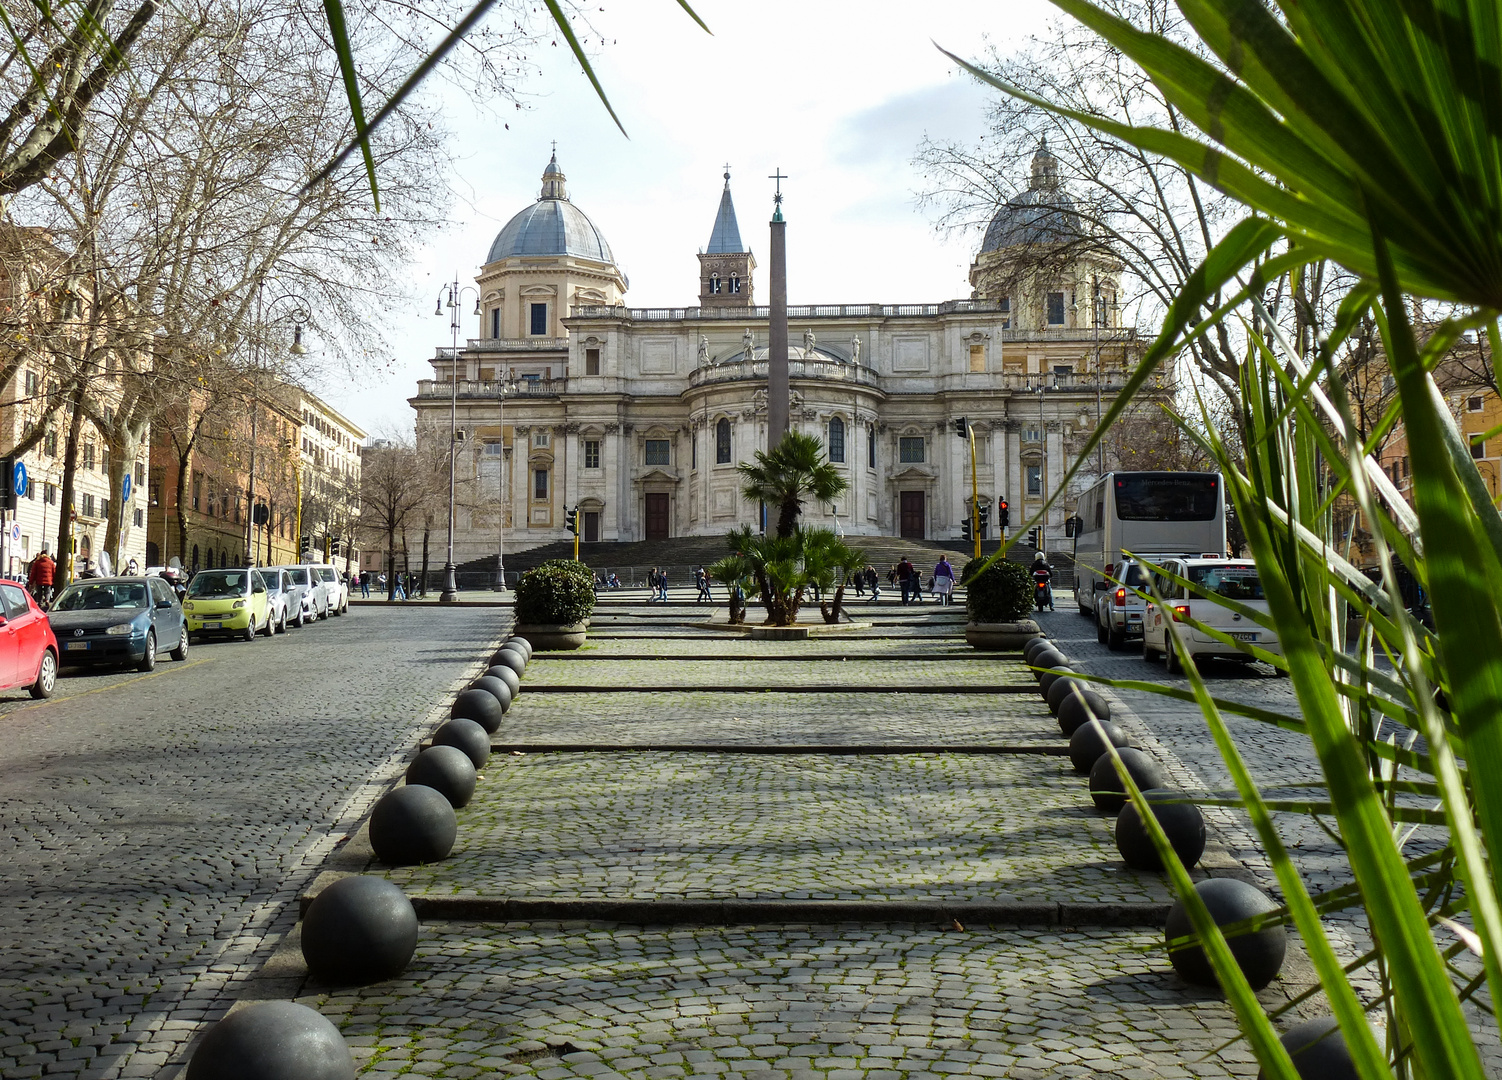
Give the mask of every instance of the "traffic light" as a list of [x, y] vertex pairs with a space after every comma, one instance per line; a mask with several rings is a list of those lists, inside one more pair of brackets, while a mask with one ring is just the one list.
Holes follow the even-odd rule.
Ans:
[[968, 438], [968, 423], [966, 417], [958, 417], [954, 422], [956, 434], [962, 438]]
[[579, 532], [578, 525], [578, 509], [575, 507], [568, 510], [566, 515], [567, 529], [571, 534], [577, 536]]
[[1035, 526], [1030, 532], [1029, 537], [1030, 545], [1036, 549], [1041, 550], [1042, 546], [1041, 530], [1041, 526]]
[[988, 523], [990, 506], [982, 505], [977, 508], [978, 521], [981, 537], [985, 538], [988, 528]]
[[962, 535], [964, 540], [968, 542], [973, 540], [972, 525], [971, 518], [967, 516], [963, 519], [962, 526]]
[[12, 511], [18, 509], [19, 497], [20, 493], [17, 489], [15, 483], [16, 461], [11, 455], [0, 457], [0, 510], [7, 510]]
[[1009, 509], [1008, 502], [1004, 499], [999, 501], [998, 510], [998, 524], [1001, 529], [1006, 529], [1009, 525]]

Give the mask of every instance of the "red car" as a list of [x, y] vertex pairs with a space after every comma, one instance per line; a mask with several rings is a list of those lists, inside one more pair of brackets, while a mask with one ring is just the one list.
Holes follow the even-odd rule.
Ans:
[[40, 609], [24, 588], [14, 582], [0, 582], [0, 691], [26, 686], [34, 698], [47, 698], [54, 692], [58, 670], [59, 647], [46, 613]]

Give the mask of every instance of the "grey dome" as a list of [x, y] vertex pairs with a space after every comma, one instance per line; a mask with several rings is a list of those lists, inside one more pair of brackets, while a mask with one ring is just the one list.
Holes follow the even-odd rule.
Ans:
[[1017, 246], [1066, 243], [1083, 238], [1084, 229], [1072, 200], [1058, 181], [1057, 161], [1048, 149], [1045, 139], [1032, 161], [1032, 173], [1029, 187], [1002, 206], [989, 223], [981, 249], [983, 253]]
[[575, 256], [613, 265], [613, 255], [603, 235], [583, 212], [567, 200], [564, 175], [557, 163], [555, 155], [544, 171], [542, 193], [534, 204], [515, 215], [497, 235], [486, 258], [486, 263], [513, 256]]

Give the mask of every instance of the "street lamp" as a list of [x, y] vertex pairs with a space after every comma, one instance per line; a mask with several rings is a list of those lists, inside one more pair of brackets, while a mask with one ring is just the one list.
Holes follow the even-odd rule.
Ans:
[[253, 402], [251, 417], [249, 475], [247, 494], [246, 553], [247, 566], [258, 565], [253, 550], [257, 540], [255, 490], [257, 436], [262, 345], [262, 339], [266, 325], [266, 311], [285, 301], [291, 301], [295, 306], [292, 313], [295, 319], [293, 343], [288, 350], [290, 354], [300, 356], [308, 352], [302, 341], [303, 324], [310, 321], [309, 310], [305, 300], [293, 293], [283, 293], [268, 302], [263, 302], [264, 279], [257, 281], [257, 321], [258, 331], [253, 342]]
[[498, 410], [500, 429], [498, 471], [498, 523], [497, 591], [505, 592], [504, 545], [505, 518], [508, 490], [508, 452], [505, 446], [504, 431], [504, 403], [506, 398], [517, 391], [518, 385], [514, 379], [503, 376], [497, 380]]
[[447, 534], [447, 557], [444, 569], [444, 582], [439, 603], [452, 603], [458, 601], [454, 547], [457, 429], [457, 386], [459, 370], [459, 352], [457, 343], [460, 326], [459, 300], [465, 290], [475, 292], [475, 315], [481, 315], [479, 292], [471, 287], [460, 288], [457, 273], [454, 282], [441, 289], [435, 309], [435, 315], [442, 315], [447, 292], [446, 305], [449, 309], [452, 338], [451, 367], [451, 407], [449, 451], [449, 488]]

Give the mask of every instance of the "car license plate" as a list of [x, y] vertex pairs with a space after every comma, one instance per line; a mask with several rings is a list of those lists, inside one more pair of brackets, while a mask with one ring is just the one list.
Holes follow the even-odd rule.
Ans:
[[66, 651], [84, 651], [88, 650], [90, 643], [86, 641], [76, 641], [72, 642], [65, 642]]
[[1127, 618], [1127, 625], [1128, 629], [1141, 629], [1142, 621], [1141, 616], [1136, 616]]
[[1258, 641], [1258, 633], [1254, 632], [1235, 632], [1230, 635], [1235, 641], [1252, 642]]
[[219, 629], [221, 626], [221, 622], [217, 620], [213, 621], [204, 620], [202, 623], [202, 629]]

